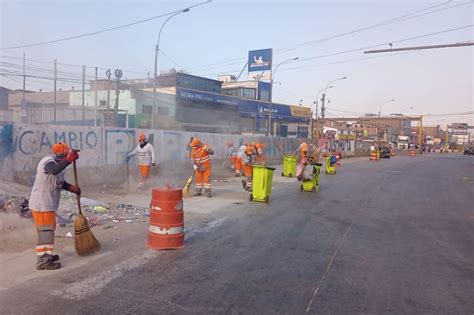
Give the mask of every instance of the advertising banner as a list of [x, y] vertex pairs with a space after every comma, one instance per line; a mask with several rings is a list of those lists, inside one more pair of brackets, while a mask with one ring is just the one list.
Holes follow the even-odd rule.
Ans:
[[272, 48], [268, 49], [263, 49], [259, 50], [249, 51], [248, 56], [248, 79], [266, 80], [270, 80], [272, 73]]

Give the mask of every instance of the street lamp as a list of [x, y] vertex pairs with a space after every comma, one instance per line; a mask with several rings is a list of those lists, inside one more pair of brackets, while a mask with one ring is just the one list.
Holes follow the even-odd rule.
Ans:
[[171, 15], [165, 20], [161, 27], [159, 31], [158, 37], [157, 44], [155, 47], [155, 52], [154, 69], [154, 73], [153, 94], [153, 106], [152, 110], [151, 127], [153, 130], [154, 126], [154, 120], [156, 103], [156, 99], [157, 77], [158, 58], [160, 42], [161, 34], [164, 27], [170, 19], [182, 13], [190, 12], [190, 8], [186, 8]]
[[381, 104], [379, 109], [378, 116], [381, 117], [381, 110], [383, 106], [384, 105], [388, 103], [393, 102], [396, 100], [394, 99], [388, 101], [386, 102]]
[[295, 58], [288, 59], [281, 62], [273, 69], [271, 79], [270, 101], [269, 106], [268, 125], [267, 128], [267, 135], [273, 136], [273, 131], [271, 127], [272, 106], [273, 98], [273, 85], [275, 74], [280, 65], [281, 65], [288, 62], [295, 61], [299, 59], [299, 57], [295, 57]]

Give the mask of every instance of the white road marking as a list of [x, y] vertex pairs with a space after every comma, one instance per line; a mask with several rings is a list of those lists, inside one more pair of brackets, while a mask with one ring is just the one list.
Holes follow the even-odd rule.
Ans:
[[[141, 255], [132, 257], [114, 266], [110, 269], [97, 274], [91, 275], [80, 281], [71, 284], [61, 290], [55, 290], [50, 292], [51, 295], [78, 301], [90, 296], [99, 294], [104, 288], [107, 285], [114, 280], [124, 275], [128, 271], [133, 270], [142, 266], [152, 259], [156, 258], [161, 252], [154, 250], [147, 250]], [[226, 221], [227, 217], [225, 217], [210, 222], [206, 227], [189, 231], [186, 235], [186, 239], [188, 240], [199, 234], [209, 232], [222, 224]]]

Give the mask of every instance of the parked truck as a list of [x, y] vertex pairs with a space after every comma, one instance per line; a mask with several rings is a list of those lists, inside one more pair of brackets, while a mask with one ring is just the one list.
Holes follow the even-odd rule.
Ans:
[[398, 136], [398, 140], [397, 147], [399, 149], [408, 149], [409, 147], [409, 136]]

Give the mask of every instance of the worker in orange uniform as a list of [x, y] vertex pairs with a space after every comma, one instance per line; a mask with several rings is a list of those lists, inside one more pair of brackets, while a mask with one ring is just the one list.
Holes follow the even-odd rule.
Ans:
[[304, 140], [300, 140], [299, 142], [298, 153], [298, 162], [296, 172], [296, 177], [299, 178], [301, 177], [304, 166], [307, 164], [308, 152], [308, 145]]
[[151, 166], [155, 166], [156, 164], [154, 149], [152, 144], [148, 143], [145, 135], [142, 132], [138, 137], [138, 141], [139, 143], [135, 150], [134, 150], [127, 155], [127, 163], [133, 155], [137, 155], [140, 176], [140, 180], [138, 186], [139, 187], [143, 187], [148, 182], [150, 171]]
[[214, 154], [214, 152], [209, 145], [203, 144], [198, 138], [194, 138], [190, 145], [192, 148], [191, 155], [191, 159], [196, 175], [196, 179], [195, 196], [200, 196], [202, 192], [203, 185], [205, 189], [205, 193], [208, 198], [212, 198], [210, 178], [211, 174], [211, 165], [210, 156]]
[[265, 151], [264, 144], [260, 143], [254, 143], [255, 153], [255, 164], [258, 165], [265, 165]]
[[238, 148], [237, 155], [235, 169], [235, 177], [239, 177], [240, 176], [242, 171], [243, 171], [243, 160], [245, 153], [246, 148], [246, 144], [240, 144], [242, 145]]
[[59, 255], [53, 254], [54, 246], [54, 236], [56, 225], [56, 212], [59, 206], [61, 190], [65, 190], [80, 195], [81, 191], [77, 186], [67, 183], [64, 178], [64, 169], [80, 157], [77, 150], [69, 150], [67, 144], [61, 143], [56, 143], [51, 147], [52, 154], [41, 159], [37, 167], [37, 172], [29, 200], [29, 208], [31, 209], [35, 224], [37, 233], [37, 242], [36, 251], [37, 255], [36, 270], [52, 270], [60, 268]]
[[255, 161], [256, 150], [255, 149], [255, 145], [251, 144], [246, 144], [244, 154], [242, 160], [243, 167], [243, 171], [245, 178], [242, 182], [243, 186], [243, 188], [247, 191], [252, 191], [253, 169], [253, 165]]

